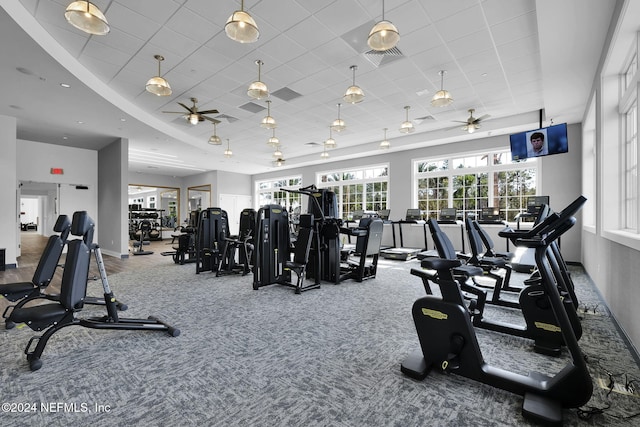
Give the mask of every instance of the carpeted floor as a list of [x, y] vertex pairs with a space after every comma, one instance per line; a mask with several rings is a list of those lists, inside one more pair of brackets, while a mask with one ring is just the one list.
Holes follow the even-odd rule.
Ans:
[[[43, 368], [31, 373], [23, 351], [33, 332], [26, 327], [10, 330], [0, 327], [0, 364], [3, 410], [0, 419], [2, 426], [57, 426], [80, 425], [105, 426], [175, 426], [179, 425], [236, 426], [518, 426], [531, 424], [520, 415], [522, 397], [457, 376], [432, 372], [422, 383], [402, 375], [399, 362], [419, 345], [410, 313], [413, 301], [425, 294], [421, 281], [408, 271], [419, 262], [381, 261], [376, 279], [358, 283], [350, 280], [338, 285], [329, 284], [296, 296], [291, 288], [275, 285], [252, 290], [252, 275], [215, 277], [212, 273], [196, 275], [194, 264], [176, 265], [167, 258], [167, 264], [108, 277], [116, 296], [130, 306], [124, 317], [158, 316], [183, 331], [175, 338], [160, 332], [95, 330], [69, 326], [52, 337], [43, 355]], [[573, 269], [573, 276], [582, 305], [597, 314], [584, 314], [581, 344], [595, 381], [601, 377], [619, 382], [632, 381], [640, 389], [640, 371], [589, 280], [580, 269]], [[566, 356], [555, 359], [533, 353], [529, 340], [478, 330], [478, 336], [486, 361], [497, 366], [523, 373], [533, 370], [554, 373], [566, 362]], [[580, 419], [576, 410], [565, 410], [565, 426], [638, 426], [640, 417], [629, 418], [640, 411], [640, 398], [610, 391], [597, 385], [590, 406], [609, 409], [586, 420]], [[493, 307], [486, 315], [522, 323], [518, 311]], [[87, 305], [79, 317], [103, 314], [101, 308]], [[89, 284], [90, 295], [102, 295], [99, 282]], [[515, 274], [514, 282], [525, 277]]]

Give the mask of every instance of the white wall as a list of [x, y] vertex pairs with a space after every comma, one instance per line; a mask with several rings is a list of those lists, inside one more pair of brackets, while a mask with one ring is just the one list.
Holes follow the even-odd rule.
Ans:
[[5, 249], [5, 262], [7, 266], [15, 266], [18, 254], [19, 236], [20, 230], [19, 225], [18, 194], [16, 174], [17, 165], [16, 162], [16, 119], [12, 117], [0, 116], [0, 184], [0, 198], [3, 202], [3, 207], [0, 211], [0, 248]]

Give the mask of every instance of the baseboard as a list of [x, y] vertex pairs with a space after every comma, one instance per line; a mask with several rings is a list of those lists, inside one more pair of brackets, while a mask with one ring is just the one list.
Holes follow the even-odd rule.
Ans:
[[584, 273], [590, 282], [599, 298], [609, 314], [609, 317], [612, 321], [616, 329], [619, 333], [622, 339], [626, 346], [629, 350], [637, 365], [640, 367], [640, 353], [618, 321], [615, 315], [609, 307], [604, 297], [586, 270], [584, 270]]
[[130, 255], [126, 254], [121, 254], [113, 251], [107, 250], [105, 250], [101, 248], [101, 251], [103, 255], [105, 255], [117, 258], [124, 259], [128, 259]]

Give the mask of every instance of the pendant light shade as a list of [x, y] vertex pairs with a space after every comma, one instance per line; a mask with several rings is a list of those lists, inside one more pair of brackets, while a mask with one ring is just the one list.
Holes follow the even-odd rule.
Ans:
[[230, 149], [230, 146], [229, 139], [227, 139], [227, 147], [224, 152], [224, 156], [227, 158], [228, 158], [232, 157], [233, 153]]
[[214, 123], [213, 121], [214, 131], [213, 135], [209, 138], [208, 143], [212, 145], [221, 145], [222, 143], [221, 139], [217, 134], [217, 130], [215, 121]]
[[337, 132], [339, 132], [345, 129], [346, 127], [345, 121], [340, 118], [340, 110], [341, 104], [339, 103], [337, 104], [338, 108], [338, 118], [333, 121], [331, 125], [331, 129]]
[[275, 133], [275, 129], [274, 127], [272, 137], [269, 138], [267, 142], [267, 145], [271, 147], [277, 147], [280, 143], [279, 139], [276, 137]]
[[242, 43], [251, 43], [256, 41], [259, 37], [260, 33], [255, 21], [248, 13], [244, 11], [244, 1], [242, 0], [241, 3], [241, 9], [233, 13], [228, 19], [225, 25], [225, 31], [228, 37], [233, 40]]
[[411, 133], [415, 131], [414, 125], [413, 124], [409, 119], [408, 114], [410, 107], [411, 106], [405, 106], [404, 108], [406, 111], [406, 117], [405, 121], [401, 124], [401, 126], [399, 130], [401, 133]]
[[65, 13], [65, 17], [68, 23], [77, 28], [87, 33], [95, 35], [106, 35], [110, 30], [109, 25], [104, 15], [99, 9], [99, 8], [89, 1], [74, 1], [67, 6]]
[[274, 129], [278, 126], [275, 120], [270, 114], [270, 105], [271, 101], [267, 100], [266, 102], [268, 111], [266, 116], [261, 120], [260, 126], [267, 129]]
[[329, 137], [328, 139], [324, 141], [324, 147], [327, 148], [336, 148], [337, 146], [335, 139], [332, 138], [332, 130], [330, 126], [329, 128], [330, 132], [329, 133]]
[[432, 106], [437, 107], [442, 107], [450, 105], [454, 101], [450, 93], [446, 90], [444, 90], [443, 83], [444, 75], [446, 74], [446, 70], [442, 70], [438, 73], [441, 77], [441, 88], [433, 97], [431, 101]]
[[264, 63], [260, 60], [256, 60], [255, 62], [258, 66], [258, 79], [252, 83], [249, 87], [247, 92], [248, 96], [254, 99], [263, 99], [269, 96], [269, 91], [265, 83], [260, 80], [261, 76], [261, 66]]
[[274, 158], [278, 159], [283, 157], [283, 154], [279, 148], [280, 147], [276, 147], [274, 152], [273, 155]]
[[158, 62], [158, 75], [148, 80], [146, 84], [146, 90], [149, 92], [158, 96], [168, 96], [172, 94], [171, 88], [167, 80], [161, 77], [160, 63], [164, 60], [164, 57], [160, 55], [155, 55], [154, 57]]
[[343, 97], [345, 101], [353, 104], [361, 102], [364, 98], [364, 93], [360, 87], [355, 84], [355, 72], [357, 68], [356, 64], [349, 67], [353, 72], [353, 84], [347, 90]]
[[326, 150], [326, 147], [324, 147], [323, 151], [320, 156], [321, 158], [325, 159], [329, 158], [330, 155], [329, 154]]
[[383, 141], [381, 141], [379, 148], [382, 149], [386, 149], [390, 148], [390, 143], [387, 139], [387, 135], [386, 134], [388, 129], [386, 128], [383, 129], [384, 133], [384, 137]]
[[196, 125], [199, 123], [200, 119], [199, 115], [191, 113], [187, 115], [187, 119], [191, 125]]
[[383, 0], [382, 5], [383, 9], [382, 14], [382, 20], [375, 24], [369, 34], [367, 42], [370, 48], [377, 51], [385, 51], [394, 48], [398, 42], [400, 38], [398, 30], [390, 21], [385, 20], [384, 15], [384, 0]]

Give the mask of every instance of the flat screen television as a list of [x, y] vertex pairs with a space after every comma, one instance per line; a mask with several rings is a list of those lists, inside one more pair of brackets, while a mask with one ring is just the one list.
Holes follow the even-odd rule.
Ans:
[[457, 218], [457, 209], [455, 208], [442, 208], [440, 211], [439, 217], [439, 221], [451, 221], [455, 222]]
[[510, 144], [512, 160], [516, 161], [525, 159], [531, 157], [538, 157], [569, 152], [568, 151], [567, 125], [565, 123], [510, 135]]

